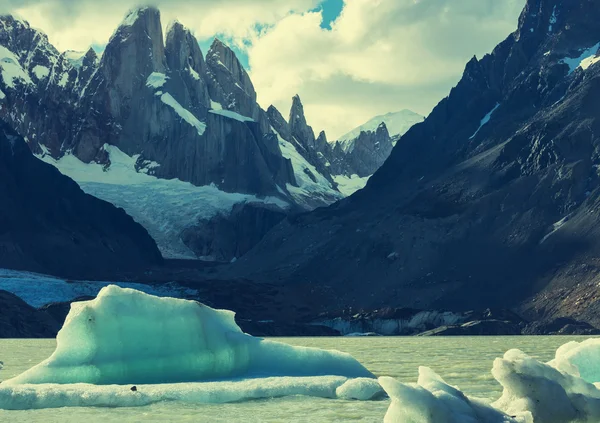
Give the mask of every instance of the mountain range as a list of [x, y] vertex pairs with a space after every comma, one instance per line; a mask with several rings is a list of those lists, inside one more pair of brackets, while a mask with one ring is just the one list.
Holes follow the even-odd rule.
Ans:
[[10, 16], [0, 17], [0, 58], [2, 70], [0, 117], [24, 137], [35, 154], [78, 182], [85, 191], [123, 208], [149, 230], [166, 257], [229, 261], [245, 253], [275, 224], [288, 215], [328, 205], [361, 188], [391, 152], [391, 138], [385, 129], [368, 128], [358, 131], [356, 148], [351, 152], [333, 148], [322, 131], [317, 138], [307, 123], [300, 97], [295, 95], [287, 121], [273, 105], [266, 112], [258, 105], [252, 81], [232, 50], [216, 38], [204, 57], [193, 34], [179, 22], [172, 22], [163, 35], [159, 10], [151, 7], [132, 10], [112, 35], [100, 58], [91, 47], [86, 53], [69, 51], [60, 54], [48, 40], [47, 36], [24, 21]]
[[[198, 257], [227, 263], [184, 271], [189, 283], [213, 280], [278, 287], [289, 294], [278, 307], [309, 299], [311, 313], [360, 310], [398, 308], [464, 311], [491, 308], [511, 309], [527, 320], [546, 321], [567, 316], [599, 326], [600, 186], [600, 6], [596, 0], [528, 0], [515, 30], [488, 55], [468, 61], [461, 80], [424, 120], [416, 115], [406, 134], [396, 133], [398, 126], [381, 116], [340, 141], [330, 144], [324, 131], [316, 136], [306, 119], [300, 97], [295, 95], [287, 120], [273, 105], [265, 111], [258, 105], [251, 80], [231, 50], [217, 39], [204, 58], [193, 35], [180, 24], [171, 23], [163, 40], [159, 11], [151, 7], [132, 11], [114, 33], [100, 59], [92, 49], [81, 58], [57, 52], [44, 35], [10, 16], [0, 19], [1, 117], [7, 124], [3, 155], [11, 149], [18, 132], [36, 155], [79, 183], [83, 190], [123, 208], [145, 227], [168, 257]], [[138, 266], [160, 266], [156, 251], [142, 228], [119, 211], [127, 236], [113, 232], [117, 217], [83, 225], [90, 247], [109, 257], [125, 245]], [[67, 228], [76, 207], [65, 206], [45, 213], [40, 227], [51, 228], [62, 218]], [[33, 266], [20, 251], [2, 265]], [[36, 240], [23, 222], [13, 236]], [[55, 236], [72, 244], [81, 238], [74, 232]], [[111, 234], [100, 246], [94, 224]], [[22, 176], [28, 185], [37, 184], [36, 172]], [[67, 200], [83, 193], [64, 193]], [[105, 215], [118, 212], [109, 204]], [[24, 163], [34, 159], [22, 152]], [[9, 162], [7, 175], [16, 172]]]
[[364, 189], [331, 206], [281, 222], [253, 249], [225, 272], [265, 281], [309, 284], [331, 294], [318, 296], [326, 308], [350, 306], [356, 309], [375, 309], [389, 305], [418, 308], [466, 310], [487, 307], [512, 308], [533, 319], [550, 319], [566, 315], [600, 325], [597, 312], [600, 298], [597, 261], [600, 251], [598, 240], [600, 192], [599, 164], [600, 128], [600, 6], [597, 1], [528, 0], [515, 30], [489, 54], [469, 61], [460, 81], [426, 118], [401, 137], [384, 165], [372, 176]]

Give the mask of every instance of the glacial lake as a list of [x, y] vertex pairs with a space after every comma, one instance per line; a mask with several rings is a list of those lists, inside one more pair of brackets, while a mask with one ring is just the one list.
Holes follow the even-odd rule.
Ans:
[[[311, 338], [273, 338], [278, 341], [296, 345], [340, 350], [351, 354], [377, 376], [392, 376], [403, 382], [416, 382], [419, 365], [430, 367], [449, 383], [458, 387], [468, 395], [492, 401], [500, 396], [501, 388], [493, 378], [490, 372], [494, 358], [503, 356], [508, 349], [517, 348], [537, 359], [547, 361], [552, 359], [557, 348], [568, 341], [580, 341], [590, 338], [579, 336], [557, 337], [449, 337], [421, 338], [417, 337]], [[228, 404], [208, 404], [196, 405], [174, 402], [164, 402], [142, 407], [120, 408], [69, 408], [21, 411], [0, 411], [0, 422], [44, 422], [86, 423], [171, 422], [266, 422], [270, 423], [305, 422], [381, 422], [389, 405], [389, 400], [359, 402], [296, 396]], [[4, 380], [15, 376], [50, 356], [55, 347], [55, 340], [0, 340], [0, 361], [4, 361], [4, 368], [0, 373], [0, 379]]]

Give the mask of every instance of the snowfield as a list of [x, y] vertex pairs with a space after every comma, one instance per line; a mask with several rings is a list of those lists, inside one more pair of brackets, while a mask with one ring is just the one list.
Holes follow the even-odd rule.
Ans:
[[[283, 156], [291, 161], [298, 187], [288, 184], [286, 188], [297, 203], [306, 205], [310, 208], [311, 203], [316, 199], [320, 199], [325, 203], [332, 203], [344, 197], [343, 194], [333, 189], [330, 182], [311, 164], [299, 153], [294, 145], [282, 138], [276, 130], [271, 128], [273, 132], [277, 135], [281, 152]], [[316, 181], [311, 178], [308, 173], [312, 174], [315, 177]]]
[[[188, 227], [195, 224], [201, 219], [209, 219], [219, 213], [228, 214], [235, 204], [246, 202], [252, 203], [257, 202], [275, 205], [283, 209], [289, 207], [288, 203], [281, 199], [273, 197], [259, 198], [253, 195], [223, 192], [213, 185], [205, 186], [198, 186], [175, 179], [160, 179], [142, 172], [137, 172], [135, 166], [138, 156], [130, 157], [114, 146], [105, 144], [104, 148], [108, 153], [112, 164], [105, 170], [102, 165], [95, 163], [85, 164], [72, 155], [68, 154], [57, 160], [48, 155], [41, 155], [42, 160], [55, 166], [64, 174], [75, 180], [85, 192], [122, 208], [139, 223], [146, 228], [157, 243], [163, 255], [168, 258], [196, 258], [194, 254], [181, 240], [181, 232]], [[160, 164], [153, 163], [154, 168]]]
[[370, 176], [360, 178], [358, 175], [354, 174], [349, 177], [345, 175], [333, 175], [334, 180], [338, 185], [338, 190], [345, 196], [350, 196], [355, 192], [364, 188], [370, 178]]

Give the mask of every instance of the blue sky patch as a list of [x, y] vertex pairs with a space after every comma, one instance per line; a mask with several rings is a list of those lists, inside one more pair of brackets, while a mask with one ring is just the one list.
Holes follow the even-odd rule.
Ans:
[[314, 11], [322, 11], [323, 19], [321, 24], [321, 28], [331, 30], [331, 26], [334, 21], [339, 17], [343, 9], [344, 5], [344, 0], [324, 0]]

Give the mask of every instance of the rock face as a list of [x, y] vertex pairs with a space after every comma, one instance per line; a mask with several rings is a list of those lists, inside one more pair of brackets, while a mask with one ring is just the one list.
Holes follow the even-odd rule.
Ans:
[[374, 117], [364, 124], [344, 135], [332, 145], [330, 160], [332, 165], [330, 169], [333, 174], [349, 177], [355, 175], [361, 178], [369, 177], [377, 171], [387, 159], [396, 143], [412, 126], [423, 121], [424, 117], [409, 110], [402, 111]]
[[38, 310], [30, 306], [18, 297], [6, 291], [0, 291], [0, 338], [54, 338], [61, 326], [53, 317], [43, 311]]
[[261, 240], [269, 230], [284, 219], [287, 215], [280, 208], [266, 205], [240, 203], [234, 206], [231, 214], [226, 216], [218, 215], [206, 221], [201, 222], [185, 230], [182, 235], [183, 242], [199, 257], [209, 257], [213, 260], [220, 261], [228, 261], [242, 256]]
[[[142, 8], [131, 12], [114, 33], [99, 61], [92, 49], [76, 61], [58, 53], [43, 34], [22, 21], [7, 16], [0, 18], [0, 45], [5, 58], [1, 88], [3, 93], [1, 115], [26, 138], [35, 153], [44, 152], [57, 159], [70, 152], [85, 163], [95, 162], [110, 166], [110, 158], [104, 146], [114, 145], [130, 156], [138, 156], [141, 170], [166, 179], [176, 178], [198, 185], [214, 184], [224, 191], [256, 194], [286, 196], [286, 184], [296, 185], [290, 160], [282, 156], [277, 140], [271, 133], [266, 114], [256, 103], [256, 94], [247, 74], [231, 50], [215, 39], [205, 62], [197, 41], [187, 29], [177, 22], [170, 25], [164, 43], [159, 10], [152, 8]], [[151, 168], [145, 170], [144, 163], [152, 163]]]
[[256, 248], [236, 263], [232, 273], [260, 278], [317, 285], [326, 280], [333, 294], [325, 300], [373, 309], [385, 305], [421, 308], [469, 309], [473, 308], [523, 306], [523, 311], [548, 318], [562, 314], [597, 325], [600, 306], [596, 263], [600, 250], [599, 241], [600, 179], [598, 175], [600, 140], [600, 66], [597, 54], [600, 38], [598, 1], [529, 0], [520, 18], [518, 29], [481, 60], [474, 58], [467, 64], [462, 78], [446, 99], [442, 100], [424, 122], [413, 126], [398, 142], [386, 162], [370, 180], [365, 189], [330, 207], [284, 222], [271, 231]]
[[360, 132], [359, 136], [347, 144], [345, 149], [337, 144], [334, 155], [335, 159], [334, 171], [336, 174], [355, 175], [362, 177], [371, 176], [377, 171], [389, 156], [393, 147], [392, 139], [389, 134], [385, 123], [381, 123], [375, 131]]
[[53, 167], [44, 163], [33, 156], [23, 139], [4, 123], [0, 123], [0, 210], [0, 267], [30, 270], [68, 276], [85, 273], [89, 275], [108, 266], [124, 269], [132, 269], [161, 262], [162, 258], [154, 242], [147, 232], [121, 209], [84, 193], [75, 182], [64, 176]]

